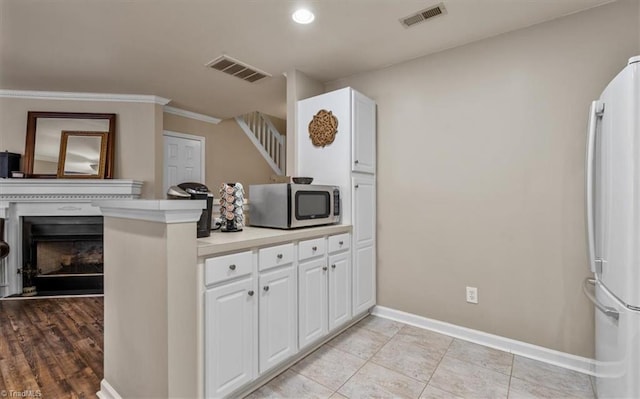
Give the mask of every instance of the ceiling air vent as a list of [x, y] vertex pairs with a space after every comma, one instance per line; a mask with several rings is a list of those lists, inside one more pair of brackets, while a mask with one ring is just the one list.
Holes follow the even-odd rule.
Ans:
[[266, 77], [271, 77], [272, 75], [259, 69], [244, 63], [225, 55], [219, 56], [205, 65], [209, 67], [220, 71], [252, 83], [260, 80]]
[[436, 4], [438, 5], [433, 6], [412, 14], [406, 17], [400, 19], [400, 23], [406, 28], [407, 28], [437, 16], [446, 14], [447, 11], [443, 3]]

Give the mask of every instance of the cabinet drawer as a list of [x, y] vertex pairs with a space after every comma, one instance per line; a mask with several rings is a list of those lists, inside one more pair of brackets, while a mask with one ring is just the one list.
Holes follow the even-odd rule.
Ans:
[[250, 274], [252, 271], [252, 252], [250, 251], [240, 253], [206, 259], [205, 264], [205, 284], [209, 285], [228, 280], [236, 277]]
[[324, 236], [323, 238], [311, 239], [313, 240], [300, 241], [298, 245], [298, 259], [303, 260], [318, 256], [322, 256], [325, 252], [325, 241]]
[[336, 235], [328, 237], [328, 252], [331, 253], [344, 250], [349, 249], [351, 240], [349, 232], [342, 234]]
[[259, 257], [258, 265], [260, 271], [294, 262], [293, 261], [294, 257], [294, 247], [292, 243], [288, 244], [273, 247], [265, 248], [259, 250], [258, 259]]

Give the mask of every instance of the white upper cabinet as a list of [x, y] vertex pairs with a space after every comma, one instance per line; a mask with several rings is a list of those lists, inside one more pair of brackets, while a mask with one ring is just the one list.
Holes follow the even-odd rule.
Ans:
[[357, 172], [374, 174], [376, 170], [376, 104], [369, 98], [356, 91], [352, 91], [352, 171]]

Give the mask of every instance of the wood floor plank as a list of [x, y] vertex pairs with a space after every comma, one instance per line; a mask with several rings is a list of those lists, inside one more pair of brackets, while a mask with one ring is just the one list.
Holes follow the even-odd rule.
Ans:
[[40, 390], [43, 398], [95, 398], [103, 376], [103, 298], [50, 298], [44, 299], [14, 300], [0, 300], [0, 387], [17, 391], [30, 390]]

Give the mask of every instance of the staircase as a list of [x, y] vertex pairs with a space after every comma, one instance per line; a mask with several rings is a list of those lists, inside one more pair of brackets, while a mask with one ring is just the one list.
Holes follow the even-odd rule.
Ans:
[[268, 116], [257, 111], [235, 117], [237, 123], [256, 147], [276, 174], [281, 175], [285, 175], [286, 145], [286, 140], [285, 136], [279, 133]]

